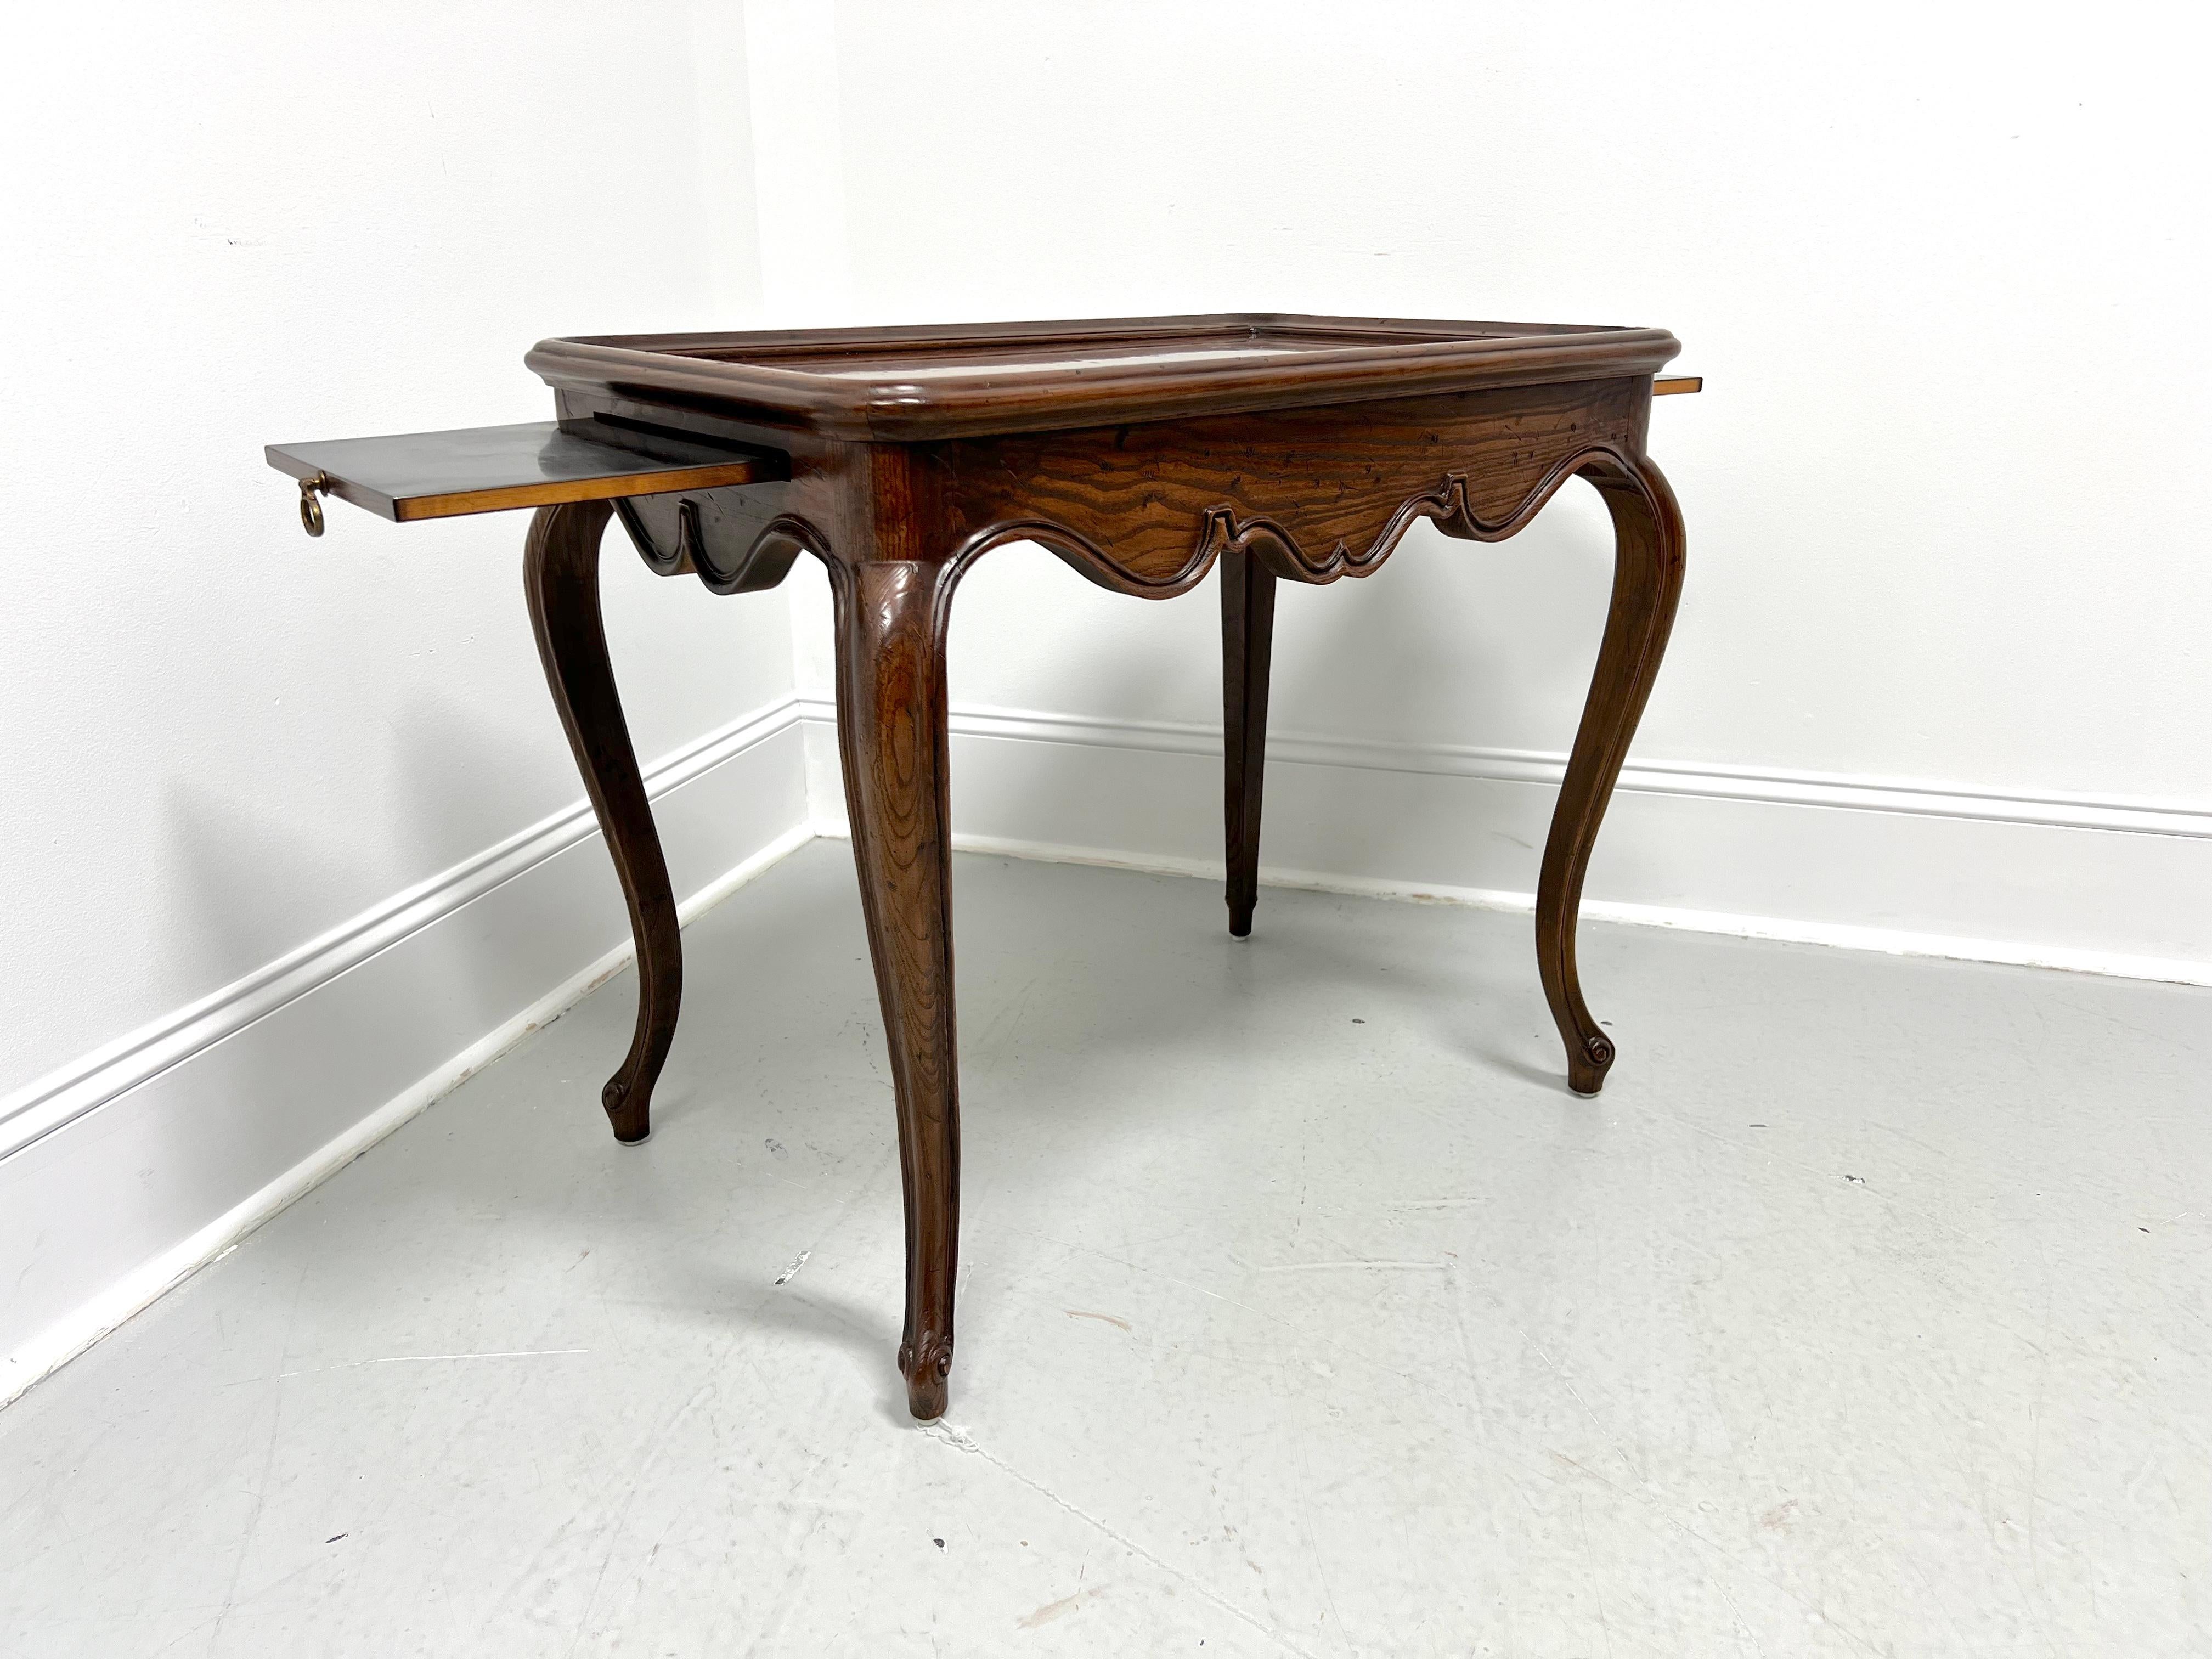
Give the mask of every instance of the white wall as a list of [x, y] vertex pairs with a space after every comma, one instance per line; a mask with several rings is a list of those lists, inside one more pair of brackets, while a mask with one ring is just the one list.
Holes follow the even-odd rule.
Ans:
[[[519, 591], [517, 519], [397, 527], [337, 507], [325, 541], [301, 539], [265, 441], [544, 417], [548, 399], [519, 359], [536, 337], [566, 331], [1262, 308], [1666, 324], [1711, 389], [1657, 410], [1653, 443], [1689, 514], [1692, 573], [1675, 644], [1592, 873], [1595, 912], [2212, 981], [2212, 659], [2200, 642], [2212, 581], [2197, 499], [2208, 428], [2206, 151], [2193, 127], [2198, 12], [2120, 5], [2079, 16], [2005, 9], [1122, 3], [1113, 7], [842, 0], [349, 7], [313, 4], [85, 7], [15, 30], [0, 203], [14, 575], [0, 613], [0, 832], [10, 917], [0, 948], [0, 1397], [354, 1150], [616, 959], [623, 915], [535, 665]], [[1598, 633], [1610, 560], [1602, 513], [1571, 495], [1510, 544], [1450, 545], [1422, 529], [1376, 580], [1282, 594], [1266, 857], [1279, 875], [1351, 886], [1525, 893]], [[1192, 868], [1218, 860], [1218, 639], [1212, 592], [1154, 606], [1095, 591], [1035, 549], [985, 561], [955, 607], [956, 817], [968, 836]], [[609, 627], [681, 890], [705, 897], [811, 823], [837, 828], [823, 589], [810, 563], [781, 597], [719, 602], [612, 560]]]
[[[835, 149], [757, 133], [763, 176], [821, 173], [856, 316], [909, 320], [1258, 309], [1663, 324], [1710, 389], [1656, 409], [1652, 446], [1685, 503], [1692, 568], [1676, 638], [1636, 750], [1671, 773], [1634, 772], [1592, 872], [1596, 900], [1761, 918], [1781, 932], [1942, 935], [1967, 951], [2200, 975], [2212, 970], [2212, 657], [2202, 642], [2212, 584], [2202, 503], [2212, 336], [2190, 321], [2212, 287], [2200, 94], [2203, 8], [1849, 7], [1296, 3], [1283, 0], [1080, 6], [839, 0], [832, 50], [754, 24], [753, 70], [784, 52], [841, 113]], [[1282, 595], [1273, 726], [1329, 761], [1277, 768], [1266, 826], [1268, 863], [1401, 885], [1527, 890], [1547, 804], [1540, 777], [1570, 740], [1601, 620], [1610, 548], [1595, 496], [1573, 491], [1511, 544], [1470, 548], [1421, 530], [1373, 581]], [[1218, 725], [1212, 593], [1155, 607], [1096, 591], [1026, 548], [984, 561], [955, 605], [955, 701], [1107, 724], [969, 722], [956, 762], [956, 818], [969, 832], [1170, 859], [1217, 857], [1212, 769], [1173, 754], [1092, 761], [1044, 754], [1048, 744], [1176, 744], [1146, 724]], [[802, 683], [828, 685], [817, 593], [799, 610]]]
[[[550, 396], [520, 357], [548, 333], [743, 324], [758, 300], [741, 20], [725, 8], [507, 0], [368, 6], [315, 3], [49, 7], [11, 22], [0, 174], [0, 312], [9, 339], [0, 447], [9, 460], [9, 583], [0, 612], [0, 859], [9, 895], [0, 960], [0, 1150], [120, 1089], [128, 1091], [0, 1162], [0, 1354], [11, 1353], [191, 1238], [599, 960], [625, 936], [618, 889], [577, 807], [582, 793], [538, 665], [520, 593], [520, 515], [397, 526], [337, 505], [320, 542], [300, 534], [290, 483], [263, 465], [264, 442], [550, 418]], [[658, 581], [617, 544], [606, 570], [608, 623], [641, 754], [650, 761], [720, 734], [662, 782], [691, 778], [662, 804], [680, 892], [721, 877], [801, 816], [797, 735], [730, 724], [788, 697], [789, 635], [780, 598], [718, 601], [691, 583]]]

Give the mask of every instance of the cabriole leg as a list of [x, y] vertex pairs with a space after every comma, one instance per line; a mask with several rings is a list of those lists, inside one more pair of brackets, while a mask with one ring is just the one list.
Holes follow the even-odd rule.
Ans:
[[682, 967], [678, 920], [670, 880], [612, 674], [598, 596], [600, 543], [611, 508], [604, 501], [541, 507], [533, 517], [526, 544], [524, 576], [533, 629], [550, 685], [623, 890], [636, 945], [639, 988], [638, 1017], [629, 1054], [603, 1090], [602, 1101], [618, 1142], [641, 1144], [650, 1133], [649, 1096], [672, 1042], [681, 996]]
[[1226, 896], [1232, 936], [1249, 936], [1256, 897], [1267, 704], [1276, 578], [1258, 559], [1242, 549], [1229, 548], [1218, 561], [1222, 612], [1224, 717]]
[[1678, 602], [1684, 574], [1685, 538], [1680, 512], [1664, 477], [1646, 460], [1632, 467], [1616, 462], [1598, 463], [1583, 471], [1607, 502], [1616, 532], [1616, 565], [1610, 607], [1594, 678], [1560, 791], [1541, 866], [1535, 908], [1537, 953], [1544, 990], [1566, 1049], [1570, 1086], [1578, 1094], [1595, 1095], [1616, 1055], [1613, 1045], [1589, 1012], [1579, 985], [1576, 957], [1576, 920], [1590, 853], [1628, 748], [1657, 674]]
[[903, 560], [830, 566], [836, 603], [838, 731], [855, 860], [892, 1068], [902, 1175], [907, 1254], [905, 1322], [898, 1358], [914, 1418], [933, 1420], [946, 1410], [953, 1348], [960, 1157], [951, 934], [945, 622], [952, 576], [939, 563]]

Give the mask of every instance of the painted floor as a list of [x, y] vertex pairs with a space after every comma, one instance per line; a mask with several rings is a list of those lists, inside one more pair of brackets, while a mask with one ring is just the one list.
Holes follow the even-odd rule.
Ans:
[[1584, 929], [1584, 983], [1623, 1055], [1601, 1100], [1566, 1093], [1522, 916], [1267, 890], [1249, 944], [1228, 939], [1218, 891], [1194, 880], [963, 856], [957, 869], [967, 1144], [958, 1357], [946, 1421], [912, 1425], [895, 1370], [902, 1235], [890, 1099], [847, 848], [813, 842], [690, 928], [686, 1015], [646, 1147], [614, 1146], [595, 1096], [627, 1043], [634, 985], [618, 978], [0, 1416], [0, 1656], [398, 1656], [835, 1654], [2168, 1655], [2212, 1653], [2212, 993], [1618, 927]]

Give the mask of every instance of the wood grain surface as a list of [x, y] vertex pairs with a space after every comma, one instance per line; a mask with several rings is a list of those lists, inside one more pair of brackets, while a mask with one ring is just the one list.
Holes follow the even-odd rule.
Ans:
[[[1615, 578], [1602, 642], [1542, 860], [1535, 917], [1539, 975], [1565, 1048], [1569, 1086], [1595, 1093], [1616, 1052], [1583, 997], [1575, 951], [1576, 913], [1599, 826], [1662, 659], [1683, 581], [1685, 536], [1673, 494], [1644, 452], [1655, 371], [1675, 349], [1663, 331], [1586, 331], [1367, 319], [1155, 319], [978, 330], [833, 331], [547, 344], [531, 361], [557, 384], [563, 421], [609, 420], [777, 450], [775, 481], [625, 501], [623, 517], [647, 562], [666, 574], [690, 570], [718, 593], [774, 586], [801, 550], [825, 562], [835, 598], [838, 732], [854, 856], [892, 1068], [906, 1222], [905, 1316], [898, 1360], [915, 1417], [940, 1416], [950, 1398], [957, 1256], [960, 1139], [952, 943], [946, 641], [951, 602], [963, 573], [992, 547], [1040, 542], [1095, 582], [1152, 599], [1187, 592], [1218, 563], [1223, 641], [1224, 842], [1231, 933], [1249, 933], [1256, 897], [1275, 584], [1369, 576], [1422, 520], [1457, 538], [1509, 538], [1577, 475], [1600, 489], [1616, 527]], [[644, 971], [637, 1037], [607, 1094], [622, 1138], [645, 1133], [647, 1095], [667, 1048], [680, 978], [672, 902], [606, 664], [595, 601], [599, 504], [541, 512], [530, 543], [531, 597], [548, 672], [629, 900]], [[659, 365], [635, 384], [594, 379], [617, 360]], [[918, 389], [903, 415], [878, 402], [902, 384]], [[1086, 419], [1116, 407], [1146, 418]]]
[[673, 1041], [682, 993], [682, 951], [677, 909], [670, 879], [612, 672], [600, 610], [599, 574], [603, 533], [612, 509], [604, 500], [541, 507], [533, 516], [524, 554], [526, 593], [541, 661], [624, 895], [637, 951], [639, 1007], [629, 1053], [603, 1089], [601, 1099], [618, 1142], [641, 1144], [650, 1133], [650, 1096]]
[[1428, 392], [1607, 378], [1650, 379], [1680, 348], [1663, 328], [1255, 313], [1218, 313], [1031, 323], [546, 339], [527, 354], [526, 364], [557, 389], [590, 392], [622, 392], [675, 404], [746, 410], [767, 426], [813, 432], [852, 441], [900, 441], [1188, 418], [1195, 415], [1349, 403]]
[[831, 564], [837, 635], [836, 684], [840, 746], [860, 893], [884, 1022], [894, 1085], [906, 1218], [907, 1311], [898, 1358], [914, 1417], [933, 1419], [946, 1409], [954, 1343], [953, 1299], [957, 1275], [960, 1144], [952, 950], [945, 622], [952, 582], [945, 562], [911, 560]]

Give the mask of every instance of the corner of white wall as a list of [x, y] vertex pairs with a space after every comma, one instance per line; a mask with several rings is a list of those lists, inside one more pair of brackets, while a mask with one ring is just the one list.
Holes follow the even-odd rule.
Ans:
[[[202, 562], [143, 582], [58, 580], [30, 589], [0, 626], [19, 652], [125, 653], [135, 682], [97, 700], [45, 693], [0, 732], [29, 763], [65, 755], [70, 788], [39, 791], [56, 821], [9, 824], [70, 850], [62, 880], [25, 894], [26, 924], [130, 961], [131, 939], [88, 911], [100, 858], [135, 879], [158, 855], [104, 828], [147, 823], [131, 805], [171, 775], [220, 780], [246, 825], [287, 812], [283, 830], [322, 857], [281, 894], [204, 881], [197, 914], [143, 904], [143, 926], [166, 940], [255, 915], [177, 973], [60, 1001], [106, 1041], [53, 1064], [85, 1037], [54, 1028], [43, 1075], [6, 1077], [0, 1103], [0, 1401], [15, 1395], [626, 963], [627, 915], [532, 657], [514, 566], [518, 520], [391, 529], [347, 511], [305, 560], [277, 477], [259, 467], [260, 444], [356, 422], [370, 430], [536, 416], [545, 398], [518, 362], [536, 327], [748, 325], [763, 304], [744, 27], [734, 9], [702, 1], [607, 33], [581, 15], [533, 26], [520, 46], [483, 9], [394, 25], [357, 9], [334, 21], [347, 50], [333, 75], [314, 29], [268, 34], [245, 19], [170, 19], [103, 58], [95, 20], [60, 16], [16, 42], [52, 71], [16, 118], [33, 161], [3, 179], [17, 234], [52, 257], [21, 266], [27, 306], [81, 270], [79, 307], [41, 306], [49, 335], [14, 365], [42, 443], [96, 416], [105, 447], [125, 442], [141, 462], [84, 547], [75, 488], [64, 474], [28, 502], [30, 536], [78, 550], [70, 568], [143, 565], [148, 544]], [[688, 916], [809, 836], [803, 743], [792, 700], [786, 597], [720, 600], [628, 566], [615, 536], [602, 599], [672, 877]], [[543, 213], [573, 170], [624, 164], [562, 116], [572, 82], [611, 134], [652, 149], [638, 201], [663, 245], [644, 279]], [[394, 793], [358, 729], [392, 724], [417, 700], [393, 823], [416, 838], [396, 852], [385, 821], [359, 819]], [[304, 196], [270, 181], [263, 126], [293, 119], [283, 168], [348, 168], [346, 188]], [[633, 72], [690, 53], [691, 109]], [[139, 396], [89, 395], [111, 350], [129, 360]], [[9, 981], [20, 1008], [48, 1009], [54, 966], [28, 950], [44, 980]], [[112, 330], [116, 313], [143, 309], [161, 326], [161, 353]], [[170, 744], [149, 744], [133, 695], [158, 704]], [[403, 368], [382, 331], [420, 314]], [[164, 374], [191, 386], [196, 421], [179, 423]], [[387, 234], [394, 219], [428, 226], [422, 248]], [[46, 738], [42, 717], [67, 703], [66, 744]], [[351, 802], [350, 841], [320, 820]], [[231, 96], [231, 82], [276, 88], [267, 100]], [[336, 634], [342, 661], [299, 644]], [[154, 251], [137, 266], [116, 252], [136, 238]], [[544, 309], [590, 301], [592, 317]], [[224, 83], [211, 94], [179, 62]]]
[[[0, 1326], [0, 1401], [14, 1394], [362, 1150], [627, 960], [619, 900], [580, 806], [574, 805], [190, 1007], [178, 1011], [0, 1103], [0, 1119], [56, 1121], [0, 1165], [0, 1263], [18, 1286]], [[1588, 915], [2182, 980], [2212, 981], [2212, 814], [2191, 803], [1662, 758], [1639, 744], [1599, 848]], [[873, 117], [843, 106], [837, 7], [829, 0], [745, 0], [741, 10], [700, 1], [693, 10], [692, 93], [699, 110], [699, 236], [726, 323], [824, 324], [861, 320], [848, 174], [852, 125]], [[1524, 905], [1560, 762], [1557, 753], [1427, 740], [1405, 733], [1277, 731], [1271, 738], [1266, 875], [1277, 883]], [[963, 703], [954, 713], [956, 818], [960, 844], [1197, 873], [1218, 872], [1218, 728], [1121, 708], [1092, 714]], [[790, 695], [655, 763], [658, 807], [688, 912], [814, 834], [844, 835], [827, 586], [810, 562], [777, 597], [787, 642]], [[185, 1121], [234, 1172], [235, 1200], [220, 1214], [125, 1183]], [[252, 1109], [275, 1091], [296, 1109], [280, 1141]], [[1312, 666], [1282, 652], [1279, 675]]]
[[[0, 1405], [13, 1398], [633, 962], [626, 912], [588, 805], [579, 802], [191, 1006], [82, 1058], [0, 1103], [0, 1255], [11, 1285], [0, 1319]], [[782, 698], [645, 769], [685, 921], [811, 838], [797, 708]], [[580, 1088], [574, 1109], [598, 1110], [595, 1090]]]

